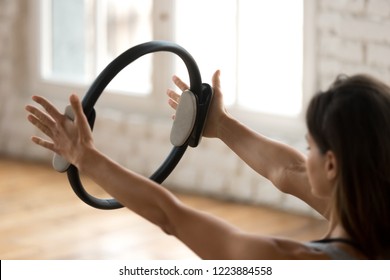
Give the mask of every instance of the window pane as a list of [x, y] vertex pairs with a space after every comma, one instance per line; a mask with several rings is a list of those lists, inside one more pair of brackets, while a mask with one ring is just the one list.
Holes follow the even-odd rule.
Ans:
[[265, 1], [248, 0], [239, 2], [239, 29], [238, 86], [238, 104], [250, 109], [254, 109], [263, 112], [290, 116], [298, 114], [301, 109], [302, 91], [303, 51], [303, 1], [279, 0]]
[[[302, 90], [303, 40], [303, 0], [292, 1], [288, 0], [215, 0], [211, 1], [203, 0], [187, 0], [185, 1], [176, 1], [176, 41], [190, 52], [198, 63], [204, 81], [209, 82], [212, 73], [217, 69], [222, 69], [221, 79], [226, 105], [236, 104], [247, 109], [268, 113], [292, 116], [299, 113], [301, 109]], [[186, 75], [181, 64], [179, 72], [182, 76]]]
[[[145, 0], [141, 1], [133, 0], [93, 0], [89, 1], [75, 0], [51, 0], [44, 3], [48, 6], [44, 6], [47, 18], [46, 24], [43, 28], [44, 35], [43, 70], [45, 78], [74, 83], [89, 85], [108, 64], [121, 53], [133, 46], [149, 41], [153, 38], [151, 17], [153, 0]], [[149, 94], [152, 89], [152, 56], [146, 56], [139, 59], [120, 72], [109, 85], [110, 89], [137, 94]]]
[[[152, 0], [146, 0], [140, 1], [134, 0], [107, 0], [107, 26], [105, 34], [106, 40], [106, 47], [104, 53], [101, 53], [99, 69], [102, 70], [107, 64], [124, 51], [133, 46], [152, 40]], [[148, 55], [139, 59], [123, 70], [117, 76], [110, 84], [111, 89], [131, 91], [132, 93], [143, 94], [147, 94], [151, 92], [152, 88], [152, 56]]]
[[[220, 69], [221, 73], [222, 84], [224, 91], [224, 99], [226, 104], [231, 104], [234, 102], [236, 85], [236, 1], [228, 0], [187, 0], [183, 1], [176, 1], [176, 9], [175, 13], [176, 27], [176, 36], [175, 41], [191, 53], [198, 65], [204, 82], [211, 83], [211, 77], [215, 70]], [[182, 62], [177, 59], [177, 73], [186, 79], [188, 75]]]
[[75, 81], [79, 82], [85, 79], [85, 43], [84, 24], [85, 20], [84, 15], [84, 6], [83, 1], [75, 0], [61, 1], [63, 0], [52, 0], [51, 19], [52, 25], [51, 36], [51, 60], [49, 60], [49, 69], [46, 69], [50, 78]]

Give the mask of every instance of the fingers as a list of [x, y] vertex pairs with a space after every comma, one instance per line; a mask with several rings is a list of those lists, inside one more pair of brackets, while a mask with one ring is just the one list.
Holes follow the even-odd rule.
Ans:
[[36, 127], [45, 134], [51, 138], [53, 137], [52, 131], [49, 126], [45, 125], [43, 121], [32, 114], [28, 116], [28, 120]]
[[54, 147], [54, 145], [53, 143], [38, 137], [34, 136], [31, 139], [34, 143], [41, 146], [54, 152], [57, 152]]
[[56, 108], [43, 98], [39, 97], [34, 97], [33, 99], [44, 107], [47, 113], [31, 105], [26, 106], [26, 110], [32, 113], [28, 116], [28, 120], [36, 127], [51, 139], [46, 140], [37, 136], [33, 136], [31, 139], [35, 144], [61, 155], [66, 158], [70, 162], [74, 162], [79, 150], [84, 148], [87, 145], [93, 145], [92, 134], [86, 117], [83, 110], [82, 105], [78, 97], [74, 93], [69, 98], [73, 115], [64, 114], [59, 113]]
[[[174, 90], [170, 89], [167, 90], [167, 94], [169, 97], [168, 103], [175, 111], [180, 101], [180, 94], [176, 93]], [[189, 86], [178, 77], [179, 76], [174, 75], [172, 78], [172, 79], [175, 84], [182, 92], [189, 89]], [[174, 119], [175, 116], [171, 117]]]
[[174, 101], [177, 103], [179, 103], [180, 98], [180, 94], [176, 93], [174, 90], [170, 89], [167, 90], [167, 95]]
[[33, 101], [34, 101], [42, 106], [49, 115], [56, 121], [58, 121], [60, 118], [61, 120], [62, 115], [55, 107], [55, 106], [51, 104], [48, 100], [43, 97], [39, 96], [34, 96], [32, 97]]
[[28, 105], [24, 108], [31, 114], [27, 118], [31, 123], [46, 135], [53, 139], [53, 131], [55, 127], [57, 122], [63, 117], [53, 105], [49, 101], [42, 97], [38, 96], [32, 96], [32, 100], [39, 104], [44, 108], [46, 112], [44, 112], [36, 107], [32, 105]]
[[173, 81], [178, 88], [182, 91], [184, 91], [190, 88], [187, 84], [182, 81], [178, 76], [174, 75], [172, 78]]
[[178, 104], [180, 100], [180, 95], [176, 93], [176, 92], [171, 89], [169, 89], [167, 90], [167, 94], [169, 97], [168, 103], [175, 111], [177, 108]]
[[49, 116], [34, 106], [30, 105], [27, 105], [25, 109], [31, 114], [28, 116], [28, 120], [34, 125], [44, 132], [46, 135], [50, 136], [50, 127], [54, 126], [55, 124], [54, 120]]
[[[69, 121], [68, 117], [58, 111], [49, 101], [42, 97], [38, 96], [33, 96], [32, 99], [43, 107], [46, 112], [32, 105], [28, 105], [24, 108], [30, 113], [27, 118], [30, 123], [31, 123], [53, 141], [53, 143], [42, 139], [38, 137], [32, 137], [32, 141], [37, 144], [50, 150], [54, 151], [55, 147], [54, 141], [56, 143], [59, 134], [66, 130], [67, 124]], [[77, 97], [72, 97], [72, 103], [73, 111], [78, 113], [78, 118], [81, 113], [83, 116], [81, 105]]]

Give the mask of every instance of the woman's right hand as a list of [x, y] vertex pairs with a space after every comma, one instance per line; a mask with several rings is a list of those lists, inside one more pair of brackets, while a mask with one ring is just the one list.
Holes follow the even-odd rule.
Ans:
[[[206, 122], [203, 134], [204, 137], [215, 138], [219, 138], [219, 131], [220, 123], [224, 117], [228, 115], [223, 103], [223, 96], [221, 91], [220, 80], [220, 70], [218, 70], [213, 74], [212, 81], [212, 85], [214, 94], [209, 111]], [[171, 89], [168, 89], [167, 94], [169, 97], [169, 104], [172, 108], [176, 110], [177, 106], [180, 101], [180, 94]], [[182, 81], [179, 77], [173, 76], [172, 80], [178, 88], [182, 91], [184, 91], [190, 88], [187, 84]], [[176, 116], [174, 114], [173, 118]]]
[[33, 105], [27, 105], [25, 109], [29, 112], [28, 119], [32, 124], [50, 138], [50, 140], [46, 140], [40, 137], [34, 136], [32, 137], [32, 141], [36, 144], [54, 152], [62, 156], [69, 162], [81, 169], [80, 165], [83, 160], [87, 150], [94, 149], [93, 139], [91, 130], [89, 126], [88, 121], [83, 111], [82, 105], [77, 95], [73, 94], [70, 97], [70, 101], [75, 117], [74, 121], [72, 121], [58, 110], [55, 106], [46, 99], [40, 96], [33, 96], [32, 99], [43, 108], [39, 108]]

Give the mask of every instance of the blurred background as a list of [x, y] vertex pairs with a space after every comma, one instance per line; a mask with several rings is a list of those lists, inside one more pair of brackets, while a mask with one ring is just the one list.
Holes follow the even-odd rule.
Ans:
[[[26, 120], [24, 108], [34, 94], [44, 95], [61, 109], [65, 108], [70, 93], [75, 92], [82, 97], [93, 80], [110, 61], [130, 47], [150, 40], [166, 40], [175, 42], [187, 49], [198, 63], [204, 82], [210, 83], [213, 72], [220, 68], [225, 103], [230, 113], [256, 131], [289, 144], [304, 152], [306, 147], [304, 117], [306, 105], [314, 93], [329, 86], [338, 74], [368, 73], [390, 84], [390, 2], [385, 0], [182, 0], [0, 0], [0, 205], [2, 248], [0, 258], [180, 258], [195, 257], [185, 248], [179, 247], [177, 254], [148, 254], [144, 245], [133, 254], [117, 251], [132, 231], [124, 231], [120, 237], [111, 236], [104, 226], [115, 216], [117, 226], [127, 223], [128, 212], [102, 213], [81, 204], [71, 192], [65, 174], [57, 174], [49, 168], [52, 155], [31, 143], [29, 136], [39, 134]], [[119, 74], [108, 87], [96, 105], [97, 119], [94, 131], [96, 145], [103, 151], [119, 163], [146, 176], [152, 174], [166, 157], [171, 148], [169, 137], [173, 112], [167, 103], [166, 89], [174, 87], [170, 79], [174, 73], [188, 81], [188, 75], [182, 62], [171, 53], [158, 53], [140, 58]], [[315, 234], [319, 235], [324, 229], [322, 221], [306, 204], [277, 190], [265, 179], [254, 172], [217, 139], [203, 139], [199, 147], [188, 150], [179, 164], [163, 185], [178, 193], [221, 202], [232, 202], [245, 206], [287, 213], [309, 220], [302, 228], [321, 224]], [[64, 247], [95, 237], [99, 230], [104, 231], [105, 241], [99, 241], [100, 251], [96, 251], [95, 243], [90, 243], [91, 251], [79, 246], [76, 251], [55, 254], [54, 244], [62, 243], [59, 238], [51, 240], [57, 230], [62, 230], [77, 227], [75, 236], [61, 236], [69, 242]], [[40, 227], [35, 227], [35, 235], [28, 220], [31, 213], [37, 214], [35, 223], [49, 224], [48, 243], [30, 236], [43, 236]], [[77, 225], [73, 224], [79, 212], [89, 214]], [[157, 238], [159, 232], [151, 238], [157, 243], [165, 242]], [[207, 202], [189, 201], [195, 206]], [[233, 216], [227, 211], [221, 216], [228, 218]], [[149, 235], [141, 233], [131, 238]], [[69, 200], [71, 207], [62, 205]], [[300, 239], [311, 238], [300, 234]], [[49, 199], [54, 204], [46, 206]]]

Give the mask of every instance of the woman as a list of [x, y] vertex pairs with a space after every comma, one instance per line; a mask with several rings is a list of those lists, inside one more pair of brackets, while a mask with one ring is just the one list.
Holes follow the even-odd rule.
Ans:
[[[220, 72], [216, 71], [212, 80], [215, 95], [203, 135], [220, 139], [256, 171], [267, 178], [279, 189], [303, 200], [329, 220], [329, 231], [324, 239], [315, 242], [303, 243], [292, 240], [248, 234], [217, 218], [184, 205], [169, 191], [152, 181], [118, 165], [95, 148], [90, 130], [77, 95], [71, 95], [70, 102], [75, 113], [75, 122], [69, 120], [44, 98], [36, 96], [32, 99], [42, 106], [43, 110], [31, 105], [26, 106], [29, 121], [49, 137], [51, 142], [34, 136], [31, 141], [61, 155], [92, 179], [125, 206], [161, 228], [166, 233], [177, 237], [200, 257], [206, 259], [379, 259], [389, 258], [390, 239], [390, 89], [380, 82], [365, 76], [338, 79], [330, 89], [314, 96], [307, 111], [307, 132], [308, 152], [307, 157], [291, 147], [267, 138], [251, 130], [233, 118], [224, 108], [220, 82]], [[172, 90], [168, 90], [169, 104], [175, 109], [181, 97]], [[182, 91], [189, 87], [177, 77], [172, 80]]]

